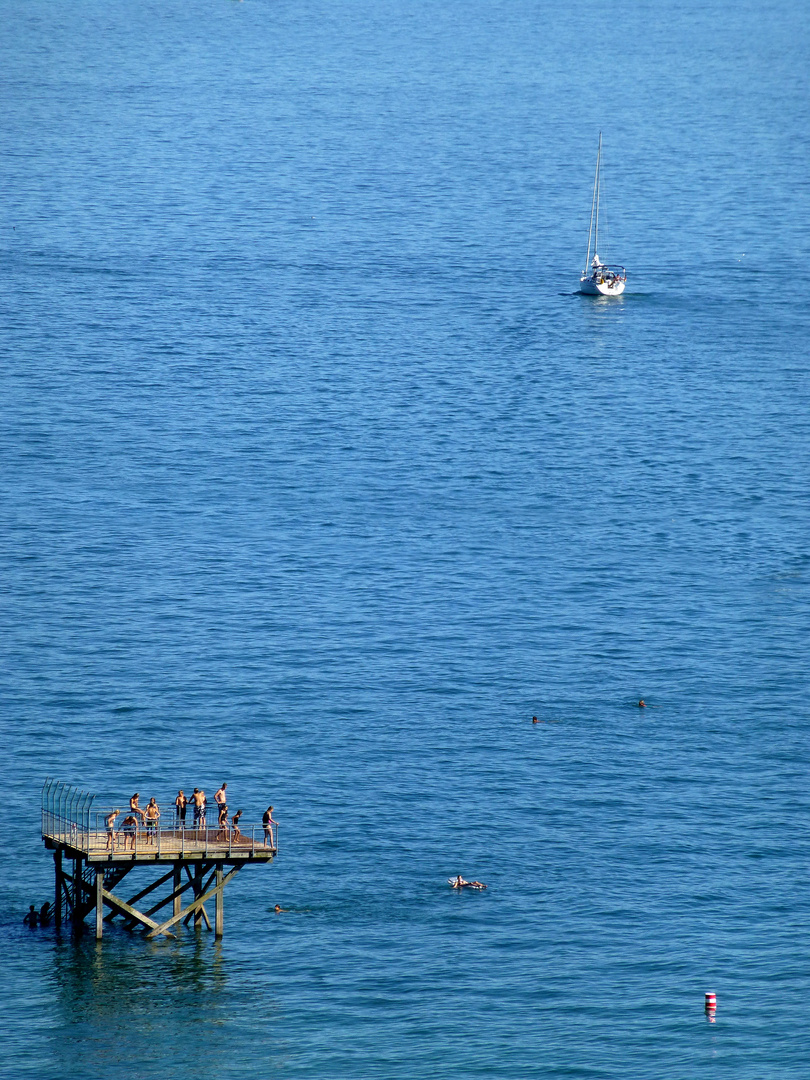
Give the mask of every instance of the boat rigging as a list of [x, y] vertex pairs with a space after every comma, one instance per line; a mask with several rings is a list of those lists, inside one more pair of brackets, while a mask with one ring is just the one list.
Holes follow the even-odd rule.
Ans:
[[[601, 169], [602, 135], [600, 130], [588, 239], [588, 246], [585, 267], [580, 277], [580, 293], [591, 295], [618, 296], [625, 290], [627, 275], [625, 267], [613, 264], [603, 263], [598, 255], [599, 237], [599, 221], [601, 190]], [[591, 258], [591, 242], [593, 238], [593, 258]]]

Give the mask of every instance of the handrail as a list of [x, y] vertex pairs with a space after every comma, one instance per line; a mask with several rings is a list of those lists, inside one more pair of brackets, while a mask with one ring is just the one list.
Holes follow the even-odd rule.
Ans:
[[233, 828], [228, 825], [224, 838], [220, 827], [171, 827], [151, 829], [141, 823], [123, 828], [120, 824], [114, 832], [112, 846], [103, 821], [92, 822], [89, 829], [80, 828], [78, 823], [62, 818], [55, 818], [50, 827], [42, 831], [44, 837], [91, 856], [131, 854], [138, 856], [154, 855], [155, 859], [172, 858], [184, 858], [198, 853], [205, 858], [221, 858], [230, 859], [265, 852], [278, 854], [278, 828], [274, 828], [272, 840], [268, 843], [264, 826], [259, 823], [240, 823], [238, 837]]
[[626, 273], [626, 269], [624, 266], [617, 264], [612, 264], [600, 263], [595, 267], [590, 267], [590, 274], [598, 270], [603, 270], [620, 271]]
[[[236, 857], [258, 852], [278, 852], [278, 827], [240, 821], [236, 831], [228, 820], [224, 828], [207, 824], [204, 812], [200, 821], [188, 826], [178, 818], [173, 807], [163, 815], [168, 819], [174, 819], [173, 824], [160, 826], [159, 819], [154, 829], [147, 829], [143, 820], [124, 832], [120, 823], [114, 833], [113, 853], [117, 854], [125, 850], [136, 855], [153, 854], [158, 858], [177, 857], [200, 853], [205, 857]], [[96, 856], [110, 848], [105, 820], [118, 806], [103, 808], [96, 805], [96, 795], [47, 776], [42, 788], [41, 827], [43, 837]], [[120, 822], [133, 811], [119, 810]]]

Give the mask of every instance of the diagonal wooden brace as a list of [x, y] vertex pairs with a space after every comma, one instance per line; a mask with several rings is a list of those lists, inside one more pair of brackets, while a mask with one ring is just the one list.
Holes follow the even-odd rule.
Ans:
[[201, 894], [185, 909], [178, 914], [151, 930], [146, 936], [150, 938], [165, 932], [177, 922], [199, 909], [203, 908], [204, 902], [223, 890], [228, 881], [237, 874], [241, 867], [237, 865], [228, 872], [217, 885]]
[[186, 891], [192, 887], [193, 882], [186, 882], [176, 888], [166, 897], [149, 909], [145, 914], [151, 916], [162, 907], [180, 897]]
[[[205, 884], [201, 884], [201, 880], [210, 870], [210, 864], [203, 863], [199, 865], [200, 878], [192, 874], [190, 868], [186, 865], [186, 872], [189, 883], [195, 890], [195, 899], [207, 891], [216, 875], [216, 871], [210, 873], [208, 880]], [[208, 931], [213, 930], [205, 905], [201, 903], [198, 907], [190, 906], [185, 909], [187, 913], [183, 920], [183, 924], [187, 926], [193, 917], [195, 920], [195, 928], [199, 920], [194, 916], [199, 916], [205, 921]]]
[[[105, 903], [127, 916], [131, 919], [144, 925], [146, 928], [151, 930], [149, 937], [153, 936], [159, 932], [166, 933], [166, 931], [159, 928], [156, 922], [136, 909], [126, 902], [122, 901], [106, 890], [102, 890], [102, 897]], [[168, 933], [165, 936], [174, 937], [177, 935]]]
[[[158, 925], [151, 919], [107, 890], [102, 888], [100, 892], [104, 903], [135, 921], [140, 923], [152, 931], [152, 937]], [[81, 889], [94, 897], [94, 905], [95, 899], [96, 887], [91, 885], [74, 875], [74, 879]], [[167, 936], [174, 937], [177, 935], [167, 934]]]
[[173, 869], [158, 879], [142, 889], [126, 902], [132, 906], [145, 896], [157, 888], [162, 885], [173, 876]]

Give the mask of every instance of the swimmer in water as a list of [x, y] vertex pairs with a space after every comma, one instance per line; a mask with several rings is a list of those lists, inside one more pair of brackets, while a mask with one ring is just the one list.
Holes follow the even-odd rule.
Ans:
[[533, 716], [532, 718], [532, 722], [533, 724], [537, 724], [539, 722], [537, 716]]
[[454, 880], [450, 880], [451, 887], [459, 889], [466, 887], [481, 889], [487, 888], [486, 885], [476, 880], [474, 881], [466, 881], [460, 874]]
[[637, 706], [641, 708], [645, 708], [647, 707], [646, 702], [642, 699], [640, 699], [637, 704], [639, 705]]
[[278, 904], [276, 904], [274, 908], [274, 913], [278, 914], [279, 913], [283, 913], [288, 911], [290, 909], [284, 909]]

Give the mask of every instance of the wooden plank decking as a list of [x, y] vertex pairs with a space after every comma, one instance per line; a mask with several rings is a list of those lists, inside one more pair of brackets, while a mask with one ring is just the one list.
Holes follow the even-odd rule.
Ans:
[[133, 848], [131, 836], [121, 831], [116, 834], [114, 851], [109, 850], [106, 831], [75, 831], [43, 833], [43, 839], [48, 849], [61, 848], [66, 858], [74, 859], [80, 857], [91, 863], [172, 863], [179, 860], [209, 860], [225, 862], [272, 861], [277, 852], [275, 847], [265, 846], [263, 839], [246, 834], [235, 839], [230, 832], [226, 839], [222, 839], [220, 830], [213, 828], [181, 830], [165, 829], [147, 833], [143, 828], [138, 830]]

